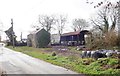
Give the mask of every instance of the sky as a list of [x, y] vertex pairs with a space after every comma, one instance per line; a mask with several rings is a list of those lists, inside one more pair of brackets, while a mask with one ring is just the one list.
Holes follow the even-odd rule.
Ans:
[[[93, 14], [95, 12], [95, 8], [94, 10], [93, 5], [87, 4], [86, 5], [86, 0], [0, 0], [0, 29], [2, 29], [4, 31], [11, 27], [11, 18], [13, 19], [14, 27], [15, 34], [17, 35], [17, 38], [19, 41], [21, 32], [23, 33], [23, 38], [26, 38], [27, 36], [27, 34], [29, 34], [31, 30], [31, 26], [35, 24], [39, 24], [37, 23], [38, 19], [38, 16], [41, 15], [47, 15], [58, 14], [67, 15], [69, 20], [69, 21], [75, 18], [80, 18], [88, 20]], [[65, 32], [67, 32], [72, 31], [70, 27], [71, 27], [70, 24], [66, 26], [69, 28], [65, 29], [64, 33]], [[2, 33], [2, 37], [4, 41], [6, 37], [5, 38], [5, 33]], [[58, 33], [55, 31], [50, 31], [53, 33]]]

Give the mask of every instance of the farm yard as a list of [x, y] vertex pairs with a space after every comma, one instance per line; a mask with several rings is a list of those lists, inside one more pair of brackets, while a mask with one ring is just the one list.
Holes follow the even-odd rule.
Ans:
[[68, 69], [70, 69], [79, 73], [93, 75], [98, 74], [102, 74], [106, 76], [106, 75], [110, 76], [108, 75], [115, 76], [119, 76], [120, 72], [120, 59], [118, 57], [114, 56], [103, 58], [98, 58], [97, 60], [93, 58], [81, 58], [82, 52], [82, 50], [78, 51], [77, 52], [76, 47], [67, 47], [69, 48], [65, 47], [64, 50], [62, 46], [62, 48], [58, 47], [48, 48], [41, 48], [25, 47], [27, 46], [21, 47], [17, 47], [13, 48], [12, 46], [7, 46], [7, 47], [16, 51], [18, 51], [26, 54], [39, 59], [49, 62], [52, 64], [53, 64], [64, 67]]

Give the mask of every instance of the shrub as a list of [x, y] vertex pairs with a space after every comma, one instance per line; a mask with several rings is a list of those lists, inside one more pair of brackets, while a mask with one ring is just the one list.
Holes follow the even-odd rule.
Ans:
[[106, 32], [104, 39], [104, 43], [105, 45], [103, 46], [107, 46], [112, 47], [117, 46], [118, 41], [118, 37], [116, 33], [117, 32], [111, 31], [107, 33]]
[[54, 52], [52, 52], [52, 56], [56, 56], [56, 53]]
[[102, 37], [93, 37], [93, 40], [89, 43], [88, 47], [91, 49], [98, 49], [103, 48], [104, 45]]
[[[114, 47], [118, 46], [118, 44], [119, 40], [116, 32], [114, 31], [110, 31], [108, 32], [103, 35], [94, 36], [93, 35], [92, 40], [89, 47], [92, 49], [113, 49], [113, 46]], [[112, 48], [111, 48], [111, 47], [112, 47]]]
[[118, 36], [117, 44], [119, 51], [120, 49], [120, 36]]

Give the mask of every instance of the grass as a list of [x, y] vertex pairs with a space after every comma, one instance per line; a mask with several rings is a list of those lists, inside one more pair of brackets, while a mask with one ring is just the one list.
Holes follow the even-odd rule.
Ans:
[[[64, 67], [68, 69], [70, 69], [79, 73], [90, 74], [94, 75], [95, 74], [102, 74], [107, 75], [108, 73], [108, 75], [112, 74], [112, 76], [119, 76], [120, 74], [120, 68], [118, 68], [120, 65], [119, 65], [120, 63], [119, 59], [111, 58], [104, 58], [99, 60], [95, 60], [91, 58], [89, 58], [81, 59], [80, 57], [72, 55], [68, 56], [62, 56], [58, 54], [54, 56], [52, 56], [53, 52], [43, 52], [46, 50], [51, 50], [51, 48], [40, 48], [26, 47], [28, 46], [22, 47], [17, 47], [13, 48], [10, 46], [7, 47], [9, 48], [19, 52], [22, 52], [31, 56], [45, 61], [56, 65]], [[118, 66], [116, 66], [117, 64]]]
[[75, 51], [73, 52], [77, 53], [81, 53], [81, 51], [77, 51], [77, 50], [76, 46], [70, 46], [67, 48], [70, 49], [71, 52]]

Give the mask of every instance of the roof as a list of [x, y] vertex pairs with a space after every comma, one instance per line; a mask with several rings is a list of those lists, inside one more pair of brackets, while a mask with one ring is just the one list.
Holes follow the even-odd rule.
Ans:
[[86, 33], [90, 31], [86, 30], [81, 30], [83, 31], [78, 30], [78, 31], [66, 33], [65, 33], [60, 36], [68, 36], [73, 35], [77, 35], [83, 32]]
[[67, 36], [72, 35], [76, 35], [80, 34], [80, 29], [79, 31], [71, 32], [62, 34], [61, 36]]
[[46, 30], [44, 28], [42, 29], [36, 30], [31, 32], [30, 34], [35, 34], [42, 30]]

